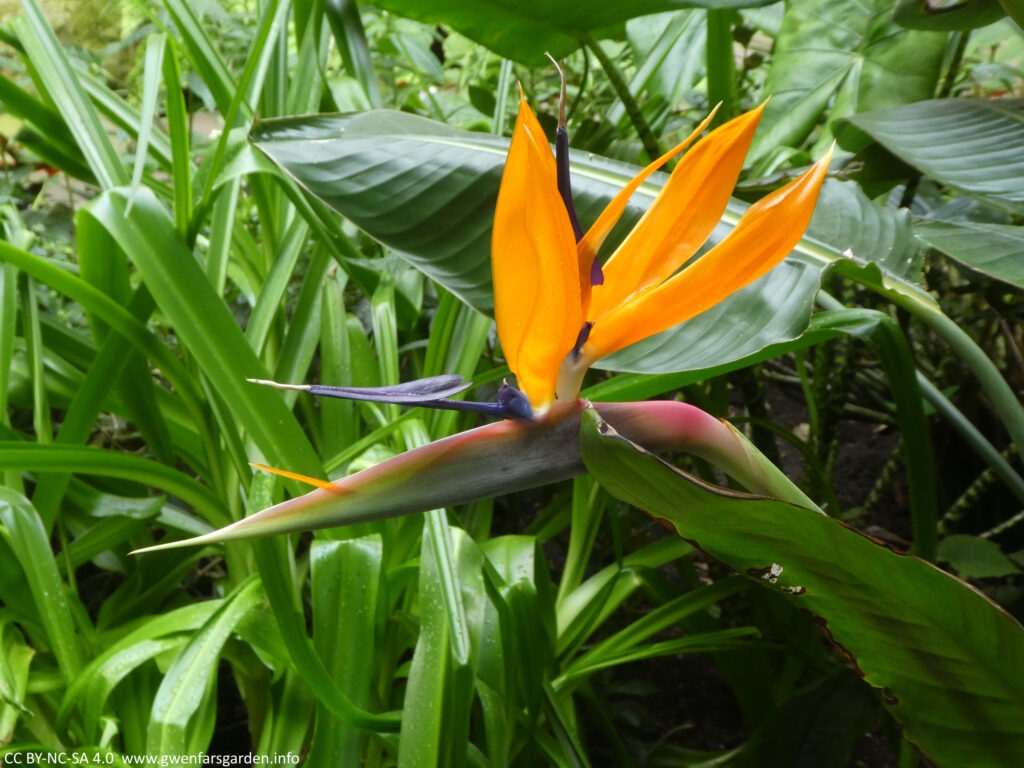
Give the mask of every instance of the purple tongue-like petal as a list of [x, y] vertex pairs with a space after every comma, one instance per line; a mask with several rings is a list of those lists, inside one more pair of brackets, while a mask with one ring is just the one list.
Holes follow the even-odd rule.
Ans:
[[448, 399], [467, 389], [473, 384], [456, 375], [442, 375], [384, 387], [342, 387], [319, 385], [302, 385], [284, 384], [262, 379], [248, 379], [249, 382], [270, 386], [278, 389], [299, 391], [314, 395], [343, 399], [397, 404], [447, 410], [477, 413], [495, 418], [528, 420], [532, 419], [533, 414], [526, 396], [518, 390], [506, 384], [498, 392], [497, 402], [482, 402]]
[[590, 278], [590, 282], [592, 286], [604, 285], [604, 275], [601, 263], [595, 258], [591, 265]]
[[341, 387], [321, 385], [296, 385], [280, 384], [264, 380], [249, 379], [255, 383], [265, 384], [281, 389], [291, 389], [316, 395], [344, 399], [409, 405], [434, 402], [452, 396], [469, 388], [471, 384], [458, 375], [441, 375], [383, 387]]

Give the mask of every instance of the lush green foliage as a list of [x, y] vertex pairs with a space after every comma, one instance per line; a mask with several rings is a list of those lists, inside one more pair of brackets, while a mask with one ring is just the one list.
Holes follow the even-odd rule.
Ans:
[[[1012, 616], [923, 560], [896, 555], [848, 529], [851, 525], [974, 581], [1010, 614], [1021, 615], [1024, 484], [1015, 455], [1024, 438], [1021, 285], [1024, 35], [995, 0], [967, 0], [941, 18], [916, 2], [655, 2], [610, 4], [390, 1], [360, 8], [344, 0], [91, 3], [124, 38], [101, 49], [76, 31], [61, 44], [46, 5], [27, 0], [2, 33], [3, 234], [0, 272], [0, 752], [70, 752], [105, 766], [139, 754], [290, 754], [316, 765], [881, 765], [914, 765], [917, 747], [938, 766], [1020, 764], [1022, 632]], [[724, 238], [749, 203], [783, 183], [837, 139], [840, 148], [808, 233], [781, 267], [703, 315], [610, 357], [586, 381], [593, 400], [682, 399], [737, 424], [767, 459], [786, 470], [760, 503], [727, 489], [714, 457], [673, 454], [680, 473], [605, 430], [585, 411], [568, 481], [525, 493], [305, 534], [132, 556], [129, 550], [212, 531], [304, 490], [253, 471], [256, 460], [316, 477], [340, 478], [478, 423], [472, 415], [309, 398], [245, 383], [248, 377], [366, 387], [450, 372], [467, 377], [485, 400], [507, 373], [491, 325], [490, 226], [518, 79], [548, 129], [554, 126], [559, 78], [541, 54], [565, 56], [575, 193], [585, 222], [650, 157], [690, 131], [718, 99], [729, 117], [773, 94], [742, 181], [712, 241]], [[612, 240], [642, 215], [664, 177], [640, 188]]]

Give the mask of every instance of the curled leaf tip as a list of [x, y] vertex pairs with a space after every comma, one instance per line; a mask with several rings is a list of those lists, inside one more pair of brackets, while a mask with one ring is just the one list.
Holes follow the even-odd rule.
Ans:
[[545, 55], [551, 62], [560, 76], [560, 91], [558, 107], [558, 129], [565, 129], [566, 125], [566, 114], [565, 110], [566, 98], [566, 76], [564, 66], [555, 59], [550, 52], [545, 51]]

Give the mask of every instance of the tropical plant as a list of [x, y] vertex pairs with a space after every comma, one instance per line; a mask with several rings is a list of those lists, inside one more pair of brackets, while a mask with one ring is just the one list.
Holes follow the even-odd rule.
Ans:
[[[1024, 750], [1024, 643], [1019, 623], [1022, 480], [1013, 454], [1024, 439], [1019, 350], [1020, 108], [1024, 38], [999, 3], [971, 0], [944, 12], [920, 3], [635, 3], [626, 8], [534, 2], [523, 8], [497, 4], [281, 0], [200, 5], [168, 0], [121, 11], [126, 43], [102, 52], [60, 43], [37, 0], [27, 0], [3, 35], [4, 239], [0, 244], [0, 466], [0, 753], [54, 753], [80, 763], [129, 764], [137, 755], [260, 755], [315, 765], [888, 765], [1018, 765]], [[103, 66], [133, 48], [137, 63], [122, 77]], [[510, 100], [517, 79], [537, 114], [521, 101], [513, 128]], [[542, 56], [564, 57], [563, 75]]]

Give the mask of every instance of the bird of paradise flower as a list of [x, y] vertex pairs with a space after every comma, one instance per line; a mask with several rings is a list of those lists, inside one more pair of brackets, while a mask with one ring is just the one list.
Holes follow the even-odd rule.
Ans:
[[[199, 544], [321, 528], [424, 511], [547, 484], [585, 471], [576, 446], [581, 408], [579, 394], [586, 371], [601, 358], [698, 315], [767, 273], [791, 252], [808, 225], [831, 158], [831, 151], [798, 177], [750, 206], [730, 234], [704, 254], [694, 258], [723, 214], [765, 105], [732, 119], [700, 138], [714, 117], [715, 110], [680, 143], [647, 166], [615, 196], [585, 233], [573, 207], [564, 116], [560, 116], [555, 154], [522, 94], [498, 196], [491, 241], [496, 326], [503, 353], [519, 387], [503, 384], [494, 403], [452, 399], [471, 385], [458, 376], [439, 376], [390, 387], [360, 388], [254, 382], [318, 395], [477, 412], [503, 420], [439, 440], [333, 482], [260, 465], [255, 467], [318, 487], [310, 493], [278, 504], [212, 533], [190, 539], [165, 543], [151, 549]], [[675, 400], [638, 403], [597, 403], [597, 412], [621, 434], [653, 450], [686, 450], [711, 461], [744, 485], [814, 507], [734, 429], [693, 406]], [[680, 153], [682, 157], [647, 212], [602, 265], [597, 255], [639, 185]]]

